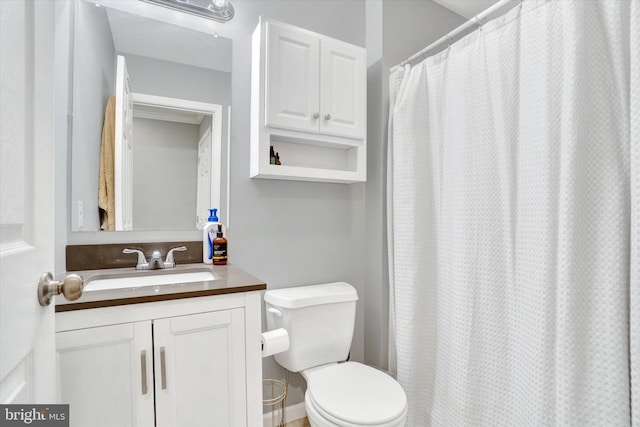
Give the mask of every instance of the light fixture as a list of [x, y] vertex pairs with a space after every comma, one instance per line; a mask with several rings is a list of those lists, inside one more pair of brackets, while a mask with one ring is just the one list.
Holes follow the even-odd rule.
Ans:
[[216, 8], [222, 8], [226, 6], [229, 2], [228, 0], [211, 0], [211, 6], [215, 7]]
[[183, 12], [198, 16], [203, 17], [224, 23], [232, 19], [234, 15], [234, 9], [229, 0], [139, 0], [146, 2], [162, 6]]

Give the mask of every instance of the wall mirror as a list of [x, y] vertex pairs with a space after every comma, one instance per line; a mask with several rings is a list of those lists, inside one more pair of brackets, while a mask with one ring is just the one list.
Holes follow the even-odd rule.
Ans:
[[[209, 32], [195, 30], [186, 24], [178, 25], [109, 7], [106, 1], [74, 0], [72, 62], [73, 78], [70, 155], [71, 162], [69, 207], [71, 231], [128, 230], [195, 230], [205, 221], [208, 207], [218, 208], [224, 215], [228, 197], [228, 171], [229, 117], [231, 97], [231, 40]], [[115, 135], [113, 147], [107, 148], [108, 135], [110, 131]], [[112, 96], [113, 113], [107, 107]], [[106, 160], [113, 156], [113, 166]]]

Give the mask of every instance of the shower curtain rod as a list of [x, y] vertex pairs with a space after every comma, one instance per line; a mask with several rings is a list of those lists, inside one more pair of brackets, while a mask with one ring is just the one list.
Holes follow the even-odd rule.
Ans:
[[475, 16], [442, 37], [418, 52], [390, 69], [390, 73], [394, 72], [399, 68], [418, 59], [425, 57], [438, 46], [446, 42], [451, 43], [453, 38], [475, 25], [481, 27], [484, 20], [490, 15], [512, 3], [518, 2], [522, 4], [523, 0], [501, 0]]

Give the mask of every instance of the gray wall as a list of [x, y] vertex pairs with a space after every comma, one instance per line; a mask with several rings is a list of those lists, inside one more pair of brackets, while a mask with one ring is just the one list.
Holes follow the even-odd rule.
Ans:
[[366, 29], [368, 70], [367, 75], [368, 104], [367, 111], [367, 162], [368, 177], [366, 185], [366, 243], [365, 270], [366, 284], [365, 303], [364, 354], [366, 363], [386, 369], [388, 365], [388, 307], [389, 302], [388, 275], [388, 257], [386, 243], [386, 168], [387, 128], [389, 109], [388, 82], [390, 68], [428, 45], [456, 27], [464, 23], [465, 19], [430, 0], [366, 0], [367, 25]]
[[383, 60], [388, 69], [440, 38], [466, 21], [466, 19], [444, 7], [430, 0], [384, 0], [383, 13]]
[[196, 197], [199, 129], [199, 125], [138, 118], [133, 118], [135, 136], [133, 148], [133, 228], [139, 230], [189, 229], [195, 227], [196, 217]]

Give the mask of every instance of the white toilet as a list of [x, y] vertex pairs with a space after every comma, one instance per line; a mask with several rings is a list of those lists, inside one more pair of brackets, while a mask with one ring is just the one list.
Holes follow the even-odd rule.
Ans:
[[338, 363], [347, 359], [354, 329], [357, 295], [355, 288], [344, 282], [271, 290], [264, 293], [268, 329], [285, 328], [289, 334], [290, 348], [285, 352], [273, 355], [277, 362], [289, 371], [301, 373], [307, 382], [305, 406], [310, 424], [315, 427], [335, 426], [348, 427], [387, 427], [404, 426], [407, 408], [407, 400], [403, 389], [392, 377], [371, 367], [355, 362]]

